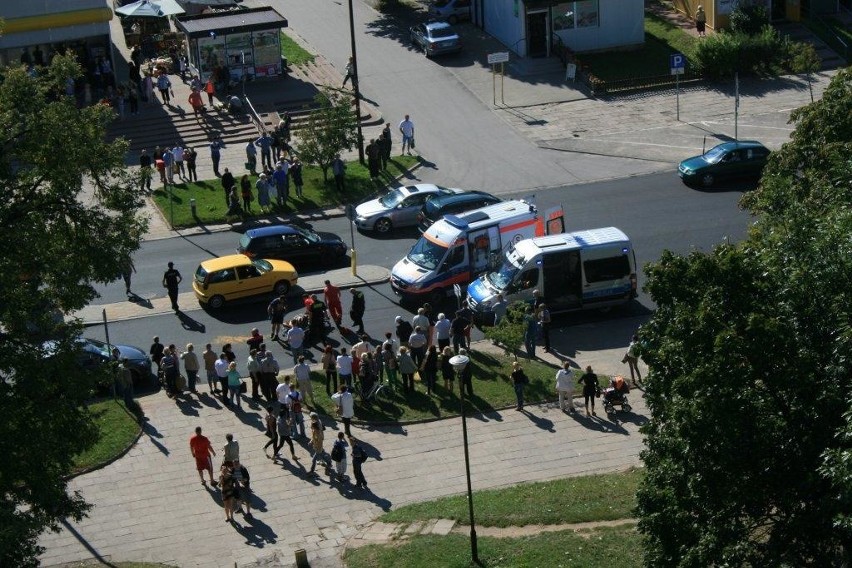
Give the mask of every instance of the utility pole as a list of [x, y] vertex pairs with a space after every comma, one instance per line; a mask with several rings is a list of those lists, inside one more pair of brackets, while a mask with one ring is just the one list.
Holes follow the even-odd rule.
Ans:
[[365, 162], [362, 129], [360, 119], [360, 93], [359, 86], [358, 63], [356, 51], [353, 5], [352, 0], [348, 0], [349, 17], [349, 21], [353, 70], [354, 75], [353, 79], [354, 101], [355, 105], [357, 132], [357, 142], [359, 158], [359, 162], [363, 165]]

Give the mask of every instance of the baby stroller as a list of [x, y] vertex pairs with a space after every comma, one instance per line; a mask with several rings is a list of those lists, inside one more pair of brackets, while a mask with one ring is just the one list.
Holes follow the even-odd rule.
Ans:
[[628, 402], [627, 394], [629, 393], [629, 387], [622, 376], [616, 375], [611, 380], [609, 388], [605, 389], [603, 396], [603, 401], [604, 409], [607, 414], [615, 414], [617, 406], [623, 412], [629, 412], [633, 409]]

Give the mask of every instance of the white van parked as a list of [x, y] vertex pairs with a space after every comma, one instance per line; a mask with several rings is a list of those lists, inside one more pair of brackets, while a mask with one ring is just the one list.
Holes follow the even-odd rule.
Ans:
[[499, 270], [488, 272], [471, 283], [467, 290], [469, 306], [473, 309], [478, 323], [493, 323], [492, 306], [498, 294], [502, 294], [505, 301], [510, 304], [517, 300], [533, 302], [533, 291], [538, 289], [551, 313], [600, 308], [626, 303], [637, 296], [636, 260], [630, 239], [620, 229], [610, 227], [527, 239], [513, 244], [505, 253]]

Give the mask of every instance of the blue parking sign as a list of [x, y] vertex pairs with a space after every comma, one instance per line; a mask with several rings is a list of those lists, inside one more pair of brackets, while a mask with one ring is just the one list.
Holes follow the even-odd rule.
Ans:
[[686, 59], [683, 54], [678, 53], [676, 54], [670, 54], [670, 62], [671, 74], [675, 75], [679, 74], [683, 74], [685, 69]]

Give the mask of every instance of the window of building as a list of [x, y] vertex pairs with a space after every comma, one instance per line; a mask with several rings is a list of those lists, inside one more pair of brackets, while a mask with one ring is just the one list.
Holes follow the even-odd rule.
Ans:
[[553, 31], [569, 30], [599, 26], [599, 0], [579, 0], [581, 1], [563, 3], [553, 7], [552, 11]]

